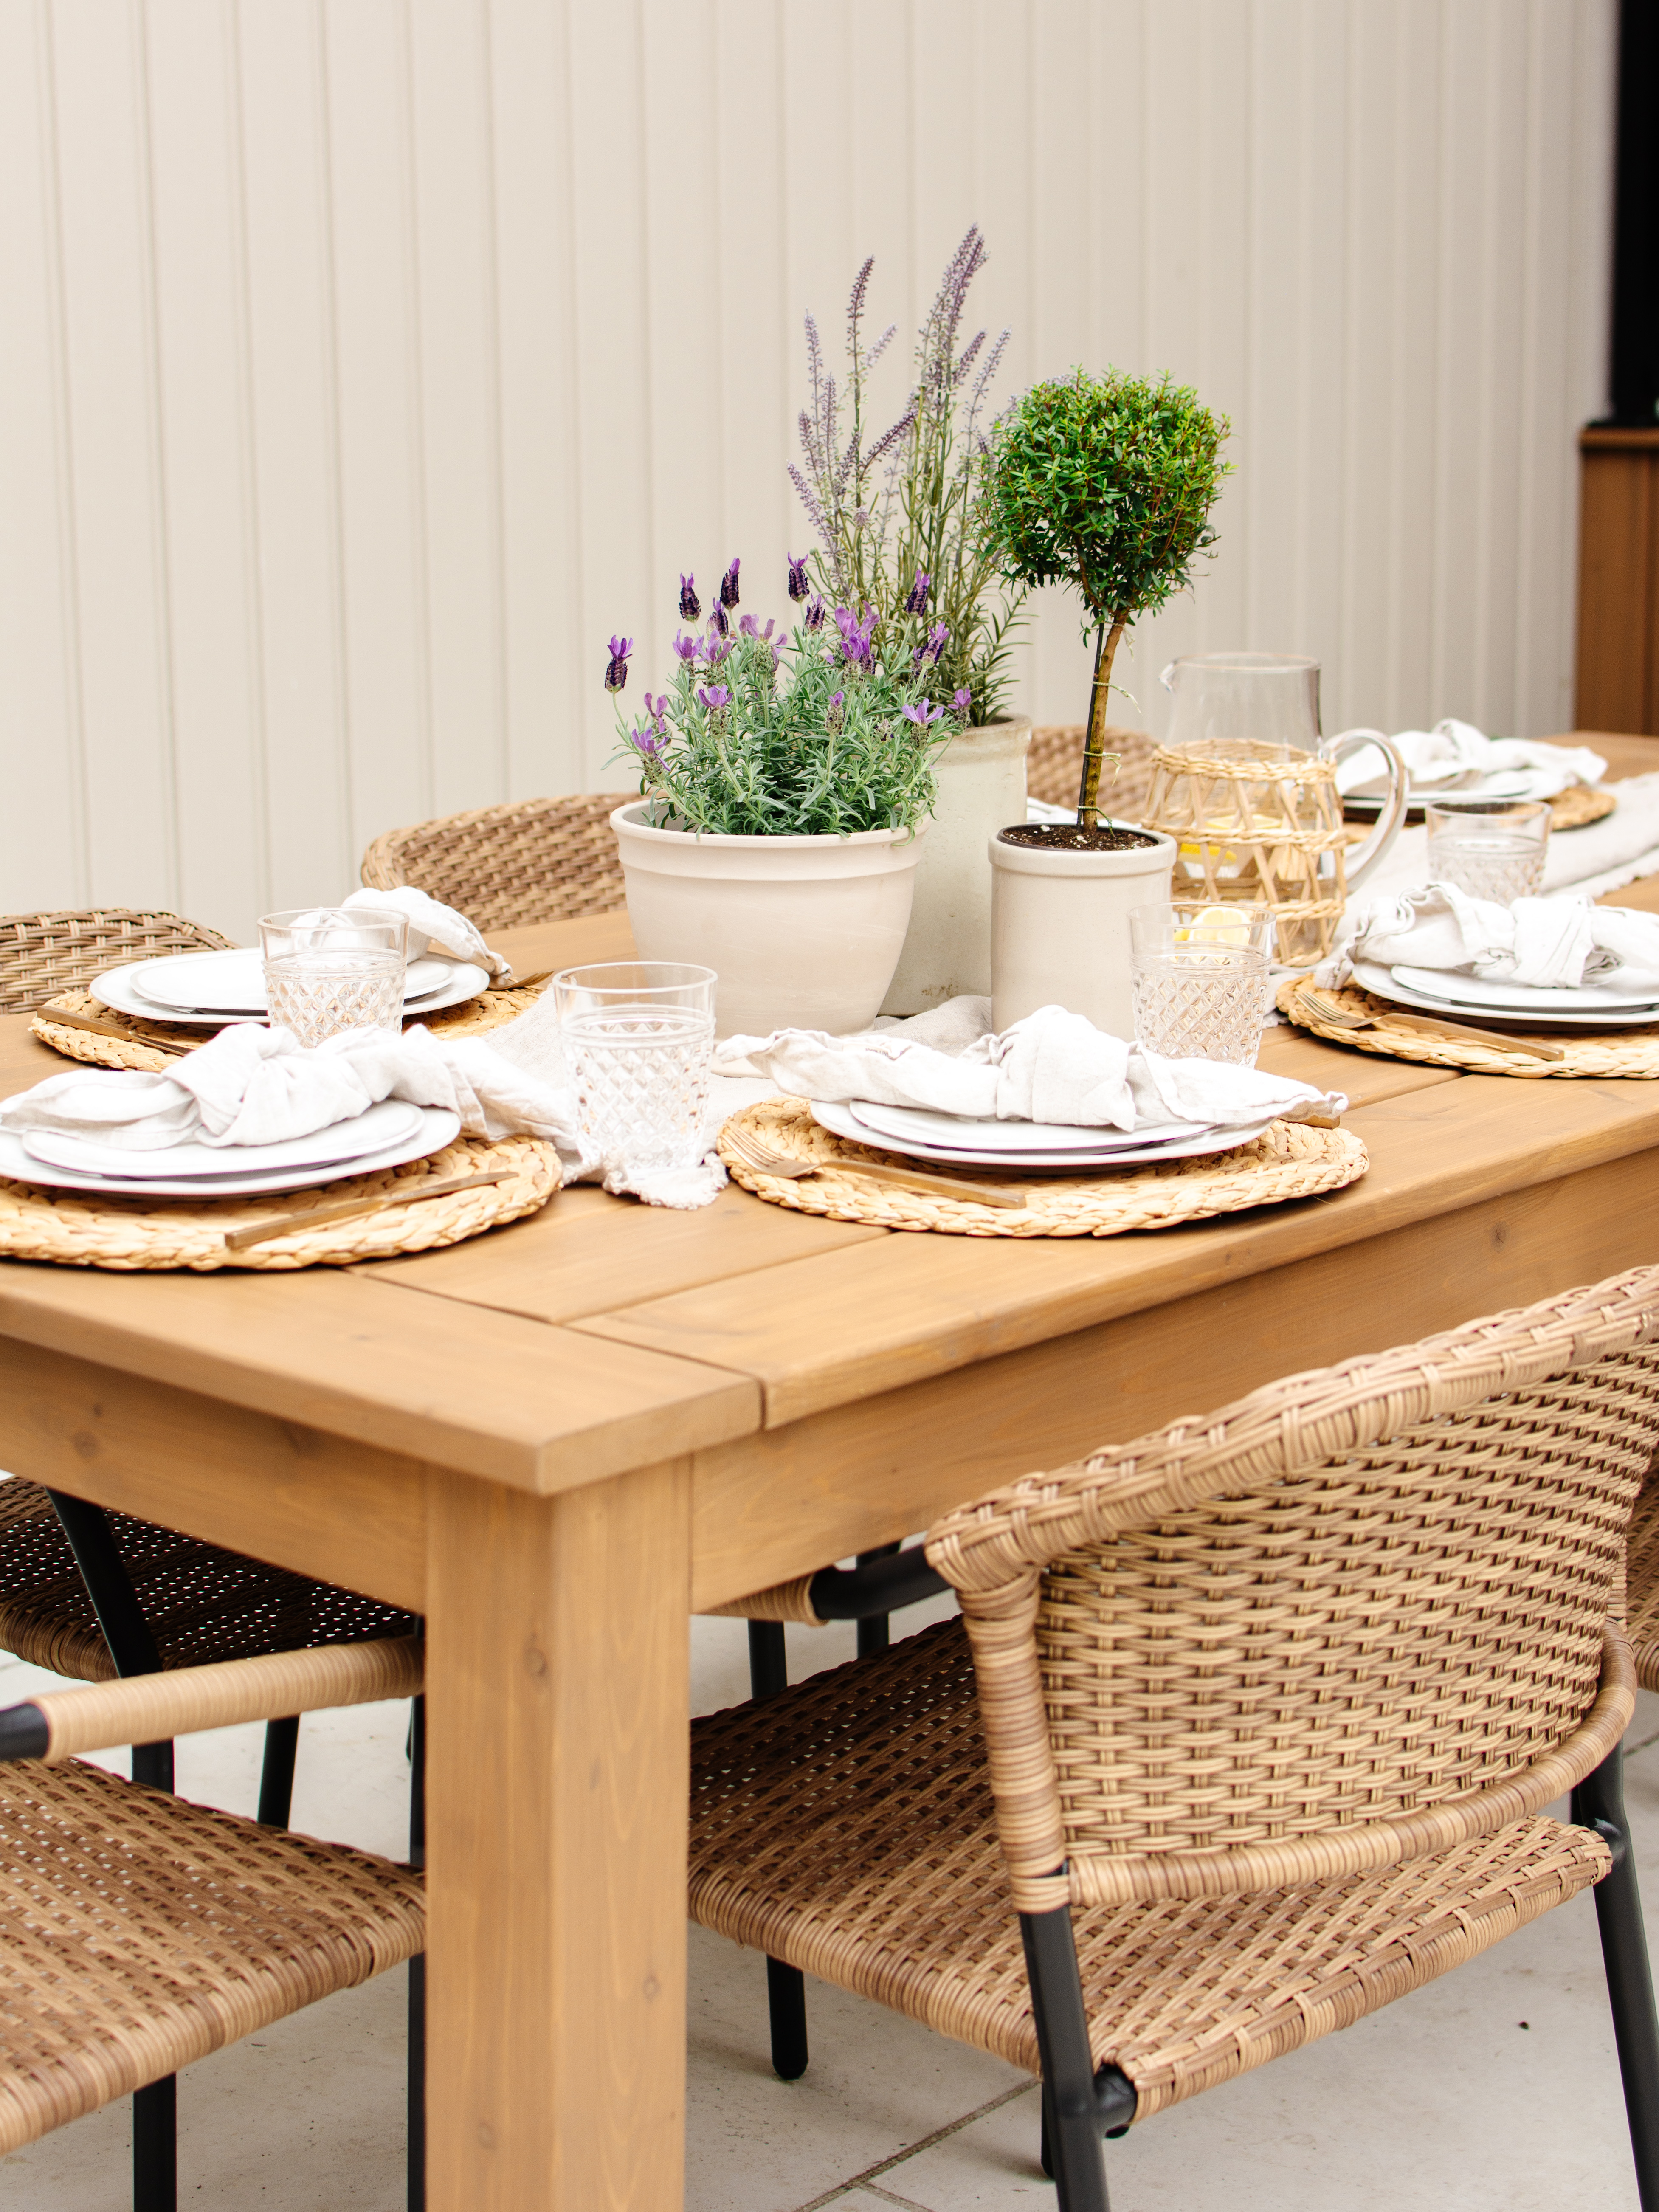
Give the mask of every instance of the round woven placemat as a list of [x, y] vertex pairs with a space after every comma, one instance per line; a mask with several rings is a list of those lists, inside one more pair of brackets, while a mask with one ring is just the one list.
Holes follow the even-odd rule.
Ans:
[[1617, 805], [1616, 794], [1604, 787], [1575, 783], [1551, 800], [1551, 834], [1586, 826], [1602, 819], [1615, 811]]
[[[447, 1246], [540, 1209], [557, 1189], [562, 1174], [556, 1148], [539, 1139], [517, 1135], [495, 1142], [461, 1137], [436, 1154], [398, 1167], [265, 1198], [157, 1200], [48, 1189], [0, 1178], [0, 1256], [123, 1271], [247, 1269], [290, 1270], [320, 1265], [336, 1266]], [[350, 1219], [319, 1224], [234, 1252], [223, 1242], [228, 1231], [319, 1206], [393, 1190], [407, 1194], [407, 1201]], [[419, 1201], [422, 1185], [509, 1164], [515, 1171], [509, 1179]]]
[[[89, 1065], [162, 1073], [178, 1056], [178, 1048], [193, 1051], [218, 1032], [134, 1018], [110, 1009], [82, 989], [62, 992], [32, 1017], [31, 1030], [39, 1039], [65, 1056]], [[535, 1002], [545, 983], [540, 981], [532, 985], [487, 990], [474, 998], [425, 1018], [425, 1025], [436, 1036], [451, 1038], [479, 1034], [514, 1019]], [[52, 1008], [88, 1015], [118, 1026], [125, 1034], [114, 1036], [52, 1021]]]
[[[1261, 1138], [1225, 1153], [1091, 1176], [1002, 1177], [1007, 1187], [1029, 1194], [1026, 1209], [1017, 1212], [859, 1178], [855, 1164], [861, 1158], [900, 1165], [897, 1156], [843, 1140], [816, 1123], [805, 1100], [787, 1098], [762, 1101], [730, 1118], [764, 1145], [796, 1160], [845, 1163], [847, 1172], [829, 1172], [799, 1180], [757, 1173], [732, 1155], [723, 1134], [717, 1146], [733, 1180], [764, 1200], [799, 1211], [893, 1229], [989, 1237], [1108, 1237], [1132, 1230], [1152, 1229], [1338, 1189], [1362, 1176], [1370, 1164], [1363, 1142], [1351, 1133], [1275, 1122]], [[978, 1181], [994, 1180], [994, 1171], [977, 1167], [963, 1171]], [[950, 1169], [927, 1163], [927, 1173], [950, 1175]]]
[[[1439, 1038], [1399, 1025], [1389, 1017], [1401, 1011], [1352, 983], [1325, 994], [1346, 1008], [1377, 1018], [1379, 1026], [1353, 1030], [1320, 1018], [1301, 999], [1296, 978], [1281, 984], [1277, 994], [1278, 1008], [1291, 1023], [1326, 1040], [1371, 1054], [1468, 1072], [1527, 1079], [1624, 1077], [1659, 1079], [1659, 1026], [1593, 1036], [1553, 1032], [1547, 1041], [1565, 1049], [1562, 1060], [1543, 1060], [1505, 1048], [1496, 1038], [1491, 1045], [1454, 1038]], [[1535, 1033], [1517, 1024], [1516, 1035], [1530, 1036]]]

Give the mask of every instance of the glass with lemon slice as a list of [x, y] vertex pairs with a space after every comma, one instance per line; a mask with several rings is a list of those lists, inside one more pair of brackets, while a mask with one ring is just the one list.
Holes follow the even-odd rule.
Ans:
[[1140, 907], [1130, 914], [1132, 980], [1137, 1039], [1150, 1051], [1170, 1058], [1202, 1058], [1254, 1066], [1269, 1006], [1274, 939], [1273, 910], [1265, 905], [1173, 902]]

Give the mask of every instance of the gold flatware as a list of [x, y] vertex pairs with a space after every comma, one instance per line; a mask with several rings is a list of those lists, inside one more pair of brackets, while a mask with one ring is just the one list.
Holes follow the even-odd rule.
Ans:
[[933, 1175], [884, 1164], [845, 1161], [804, 1162], [777, 1152], [742, 1127], [727, 1124], [721, 1135], [727, 1148], [754, 1171], [789, 1180], [801, 1179], [818, 1174], [842, 1174], [911, 1189], [948, 1196], [957, 1200], [1013, 1210], [1026, 1210], [1026, 1199], [1001, 1188]]
[[195, 1049], [193, 1045], [140, 1033], [111, 1020], [70, 1011], [47, 1006], [35, 1009], [40, 1018], [55, 1024], [117, 1038], [125, 1042], [138, 1044], [168, 1054], [179, 1055]]
[[1428, 1035], [1498, 1047], [1546, 1060], [1565, 1060], [1565, 1048], [1541, 1040], [1526, 1039], [1501, 1030], [1476, 1029], [1392, 1007], [1385, 1018], [1358, 1012], [1328, 998], [1323, 992], [1306, 984], [1299, 987], [1298, 998], [1312, 1014], [1334, 1026], [1355, 1030], [1395, 1026]]
[[486, 1171], [450, 1177], [416, 1186], [319, 1206], [285, 1216], [270, 1218], [225, 1233], [223, 1241], [228, 1249], [239, 1250], [304, 1229], [499, 1182], [520, 1172], [514, 1165]]

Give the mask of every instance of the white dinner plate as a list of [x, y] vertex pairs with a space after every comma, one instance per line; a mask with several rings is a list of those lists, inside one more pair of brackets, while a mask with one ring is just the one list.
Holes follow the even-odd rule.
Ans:
[[1212, 1129], [1203, 1135], [1159, 1145], [1149, 1142], [1136, 1149], [1104, 1149], [1091, 1154], [1073, 1150], [1012, 1156], [1008, 1153], [950, 1149], [917, 1139], [877, 1135], [859, 1121], [848, 1106], [813, 1101], [811, 1110], [819, 1125], [846, 1139], [920, 1160], [958, 1166], [991, 1166], [1011, 1171], [1036, 1169], [1098, 1173], [1103, 1169], [1207, 1155], [1251, 1143], [1271, 1125], [1268, 1118], [1238, 1130]]
[[[1413, 785], [1408, 791], [1407, 820], [1421, 822], [1425, 806], [1445, 800], [1474, 801], [1547, 799], [1559, 793], [1559, 774], [1553, 769], [1520, 769], [1453, 777], [1436, 784]], [[1340, 794], [1346, 812], [1373, 818], [1380, 813], [1388, 796], [1387, 778], [1381, 777]]]
[[[167, 956], [131, 964], [131, 985], [139, 996], [167, 1013], [206, 1013], [224, 1016], [266, 1014], [268, 1004], [261, 955], [249, 949], [240, 948], [193, 955]], [[405, 1001], [427, 999], [442, 988], [452, 975], [453, 963], [423, 956], [407, 963], [404, 988]]]
[[1528, 987], [1510, 981], [1417, 967], [1400, 963], [1391, 971], [1397, 981], [1427, 996], [1457, 1000], [1461, 1004], [1512, 1012], [1592, 1012], [1601, 1011], [1659, 1010], [1659, 1000], [1650, 986], [1636, 990], [1620, 989], [1616, 984], [1555, 988]]
[[1209, 1133], [1213, 1125], [1185, 1122], [1161, 1125], [1156, 1132], [1124, 1132], [1109, 1128], [969, 1118], [932, 1109], [914, 1109], [854, 1100], [848, 1109], [868, 1129], [880, 1135], [917, 1139], [948, 1151], [1014, 1155], [1079, 1152], [1093, 1155], [1125, 1149], [1139, 1149]]
[[60, 1132], [21, 1131], [25, 1151], [35, 1161], [96, 1176], [141, 1182], [210, 1179], [293, 1169], [314, 1170], [353, 1162], [393, 1147], [421, 1132], [422, 1109], [406, 1100], [379, 1101], [354, 1117], [301, 1137], [258, 1146], [213, 1146], [193, 1139], [149, 1152], [122, 1148]]
[[[112, 1011], [139, 1020], [217, 1030], [237, 1020], [267, 1021], [263, 1005], [258, 1013], [246, 1014], [222, 1012], [193, 1012], [161, 1007], [139, 993], [133, 980], [137, 968], [149, 963], [131, 963], [102, 972], [87, 988], [93, 997]], [[414, 1002], [405, 999], [404, 1015], [412, 1018], [467, 1001], [489, 988], [489, 973], [477, 963], [443, 963], [451, 980]]]
[[[1608, 1001], [1605, 1011], [1509, 1008], [1421, 992], [1398, 980], [1398, 972], [1375, 963], [1362, 961], [1354, 963], [1354, 982], [1371, 994], [1417, 1011], [1474, 1025], [1613, 1030], [1659, 1026], [1659, 1006]], [[1456, 985], [1473, 979], [1458, 976]]]
[[0, 1129], [0, 1178], [93, 1195], [130, 1195], [156, 1199], [177, 1197], [195, 1200], [261, 1196], [320, 1185], [393, 1167], [441, 1150], [459, 1133], [459, 1117], [448, 1109], [421, 1108], [422, 1128], [404, 1141], [368, 1156], [329, 1166], [268, 1170], [243, 1176], [215, 1176], [210, 1182], [197, 1178], [176, 1182], [96, 1176], [31, 1160], [17, 1133]]

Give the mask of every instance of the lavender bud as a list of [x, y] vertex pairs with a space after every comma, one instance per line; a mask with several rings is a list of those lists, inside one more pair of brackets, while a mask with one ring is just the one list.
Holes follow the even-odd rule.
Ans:
[[904, 612], [919, 617], [926, 612], [929, 597], [931, 579], [927, 573], [918, 570], [910, 591], [904, 604]]
[[628, 673], [627, 662], [635, 641], [613, 635], [610, 641], [610, 658], [605, 678], [605, 688], [613, 692], [620, 692], [625, 686]]
[[821, 597], [815, 597], [808, 605], [803, 617], [803, 626], [809, 630], [815, 631], [822, 627], [825, 616], [824, 604]]
[[799, 602], [806, 599], [809, 590], [807, 580], [807, 556], [787, 556], [788, 563], [787, 593], [792, 601]]
[[723, 597], [724, 586], [722, 586], [722, 599], [711, 608], [709, 621], [710, 630], [722, 637], [729, 636], [731, 627]]
[[735, 557], [722, 579], [719, 593], [719, 605], [725, 609], [735, 609], [739, 604], [738, 574], [740, 561]]
[[700, 602], [695, 587], [695, 575], [682, 573], [680, 582], [679, 612], [683, 621], [694, 622], [698, 619], [701, 612]]

